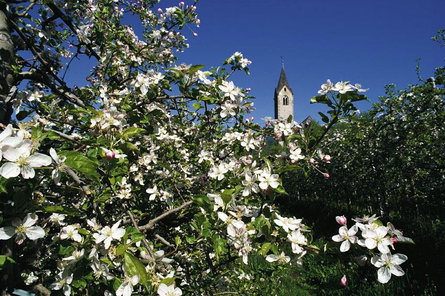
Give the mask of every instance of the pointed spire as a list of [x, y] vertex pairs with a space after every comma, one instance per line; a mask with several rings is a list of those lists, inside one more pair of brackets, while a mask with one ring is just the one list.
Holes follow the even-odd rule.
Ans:
[[282, 61], [282, 66], [280, 76], [276, 90], [276, 92], [278, 92], [285, 86], [293, 93], [290, 87], [289, 86], [286, 75], [284, 68], [284, 64]]

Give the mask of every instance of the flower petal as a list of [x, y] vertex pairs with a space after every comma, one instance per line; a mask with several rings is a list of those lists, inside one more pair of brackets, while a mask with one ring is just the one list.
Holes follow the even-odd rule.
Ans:
[[50, 155], [56, 164], [60, 163], [59, 162], [59, 158], [54, 148], [50, 148], [49, 152], [50, 154]]
[[25, 165], [21, 167], [21, 173], [23, 178], [26, 179], [30, 179], [34, 178], [35, 174], [35, 173], [34, 169], [30, 166], [29, 165]]
[[346, 240], [341, 244], [340, 249], [341, 252], [345, 252], [349, 250], [350, 248], [350, 244], [349, 240]]
[[0, 240], [7, 240], [11, 238], [15, 233], [15, 228], [10, 226], [6, 226], [8, 227], [1, 227], [0, 230]]
[[396, 265], [399, 265], [403, 263], [407, 260], [408, 260], [408, 258], [407, 256], [403, 254], [397, 253], [392, 256], [391, 262]]
[[0, 134], [0, 142], [4, 140], [6, 138], [12, 135], [12, 126], [10, 123]]
[[371, 264], [372, 264], [378, 268], [382, 267], [385, 263], [384, 261], [380, 259], [380, 256], [376, 255], [371, 258]]
[[371, 238], [367, 238], [365, 241], [365, 244], [368, 249], [374, 249], [377, 245], [377, 244], [376, 240], [375, 240]]
[[23, 224], [23, 226], [27, 228], [33, 226], [38, 220], [38, 216], [34, 213], [28, 213], [25, 218]]
[[391, 277], [391, 273], [388, 267], [382, 267], [378, 270], [377, 275], [378, 273], [378, 280], [379, 282], [384, 284], [388, 282], [389, 281]]
[[25, 235], [31, 240], [36, 240], [44, 237], [45, 236], [45, 232], [44, 229], [38, 226], [32, 226], [27, 229]]
[[340, 235], [334, 235], [332, 238], [332, 240], [336, 242], [340, 242], [344, 240], [344, 238]]
[[30, 166], [33, 167], [49, 166], [52, 162], [51, 156], [50, 158], [49, 156], [39, 153], [35, 153], [29, 157], [28, 160]]
[[396, 276], [403, 276], [405, 274], [401, 267], [397, 265], [394, 265], [390, 267], [390, 272]]
[[8, 163], [3, 164], [1, 168], [0, 169], [0, 175], [7, 179], [10, 178], [17, 177], [20, 173], [20, 168], [17, 164], [10, 162], [6, 162]]

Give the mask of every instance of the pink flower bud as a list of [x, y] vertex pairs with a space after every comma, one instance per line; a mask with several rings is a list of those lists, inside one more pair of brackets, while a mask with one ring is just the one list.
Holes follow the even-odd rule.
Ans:
[[342, 216], [336, 216], [336, 220], [338, 224], [342, 225], [346, 225], [347, 221], [347, 219], [344, 215]]
[[293, 164], [297, 163], [296, 162], [296, 160], [291, 160], [290, 162]]
[[327, 163], [330, 163], [331, 158], [330, 155], [324, 155], [322, 160]]
[[340, 281], [340, 285], [345, 286], [343, 287], [347, 286], [347, 279], [345, 274], [341, 279]]
[[106, 158], [110, 159], [114, 159], [115, 157], [115, 152], [111, 150], [107, 150], [105, 154]]
[[182, 2], [179, 2], [179, 7], [182, 7], [180, 8], [184, 7], [184, 2], [180, 1]]
[[327, 173], [323, 173], [323, 177], [326, 179], [329, 179], [330, 177], [331, 176]]
[[297, 133], [300, 131], [298, 127], [296, 127], [295, 130], [296, 134]]
[[193, 6], [190, 7], [192, 11], [195, 11], [196, 10], [196, 6], [191, 5]]
[[395, 237], [393, 237], [392, 240], [393, 243], [397, 243], [398, 241], [399, 240]]
[[315, 163], [315, 159], [313, 158], [311, 158], [308, 160], [309, 164], [314, 164]]
[[158, 8], [157, 12], [161, 14], [163, 13], [163, 10], [160, 8]]
[[199, 35], [195, 32], [193, 32], [193, 36], [196, 37]]

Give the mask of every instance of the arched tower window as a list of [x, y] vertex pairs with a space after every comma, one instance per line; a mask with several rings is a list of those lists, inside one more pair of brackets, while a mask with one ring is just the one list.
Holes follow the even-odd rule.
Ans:
[[289, 105], [289, 100], [288, 96], [283, 96], [283, 105]]

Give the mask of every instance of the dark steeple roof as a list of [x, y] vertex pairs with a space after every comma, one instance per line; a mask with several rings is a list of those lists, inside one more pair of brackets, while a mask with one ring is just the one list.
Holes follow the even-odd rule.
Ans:
[[284, 67], [284, 65], [282, 65], [280, 76], [277, 87], [275, 90], [276, 94], [277, 93], [285, 86], [289, 89], [292, 94], [293, 94], [293, 92], [291, 88], [289, 86], [285, 72]]

